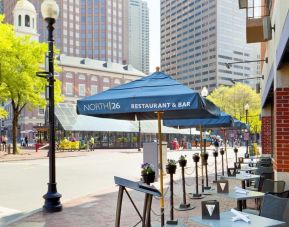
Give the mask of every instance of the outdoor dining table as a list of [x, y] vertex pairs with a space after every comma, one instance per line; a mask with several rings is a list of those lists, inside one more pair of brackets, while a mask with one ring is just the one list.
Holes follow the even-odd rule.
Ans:
[[241, 181], [241, 185], [244, 190], [245, 188], [245, 181], [248, 180], [252, 180], [259, 179], [260, 177], [260, 175], [248, 174], [236, 174], [236, 176], [221, 176], [221, 179], [228, 179], [237, 180]]
[[249, 159], [244, 159], [243, 162], [244, 164], [248, 164], [251, 163], [255, 164], [261, 159], [257, 158], [252, 159], [248, 158]]
[[[244, 204], [246, 204], [241, 202], [248, 200], [246, 199], [252, 199], [263, 198], [263, 197], [265, 193], [256, 191], [254, 191], [246, 190], [249, 192], [246, 194], [242, 193], [238, 193], [234, 191], [230, 191], [229, 193], [219, 193], [218, 195], [222, 196], [226, 198], [229, 198], [237, 200], [237, 210], [242, 211]], [[241, 205], [243, 204], [243, 206]]]
[[260, 168], [254, 167], [242, 167], [244, 168], [240, 167], [242, 168], [237, 170], [240, 171], [250, 172], [258, 170]]
[[233, 222], [231, 218], [235, 216], [231, 211], [227, 211], [225, 212], [220, 213], [220, 219], [218, 220], [214, 220], [204, 219], [203, 220], [201, 216], [195, 216], [190, 218], [191, 221], [198, 223], [205, 226], [216, 227], [245, 227], [249, 226], [256, 227], [262, 227], [281, 226], [286, 226], [285, 222], [280, 221], [255, 215], [252, 214], [242, 213], [248, 215], [250, 221], [251, 222], [247, 223], [246, 222], [241, 220]]
[[[221, 179], [228, 179], [237, 180], [241, 181], [241, 185], [243, 189], [245, 189], [246, 183], [246, 181], [251, 180], [259, 179], [260, 177], [260, 175], [248, 174], [236, 174], [236, 176], [221, 176]], [[243, 207], [246, 208], [246, 200], [244, 200], [243, 203]], [[242, 203], [241, 201], [240, 203]]]

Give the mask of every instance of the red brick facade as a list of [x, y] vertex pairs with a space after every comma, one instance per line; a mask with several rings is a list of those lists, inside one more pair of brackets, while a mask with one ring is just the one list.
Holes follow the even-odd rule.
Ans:
[[272, 136], [273, 132], [272, 131], [272, 127], [271, 122], [272, 124], [271, 116], [266, 116], [262, 117], [261, 135], [262, 153], [265, 154], [271, 154], [272, 152]]
[[274, 155], [274, 168], [279, 172], [289, 172], [289, 88], [276, 88], [274, 96], [274, 110], [275, 115], [274, 118], [274, 149], [275, 154]]

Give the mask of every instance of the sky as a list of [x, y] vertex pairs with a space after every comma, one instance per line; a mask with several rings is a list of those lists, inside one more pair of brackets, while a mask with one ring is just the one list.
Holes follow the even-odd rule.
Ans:
[[160, 64], [160, 0], [145, 0], [148, 4], [150, 18], [150, 72], [154, 72], [156, 67], [161, 65]]

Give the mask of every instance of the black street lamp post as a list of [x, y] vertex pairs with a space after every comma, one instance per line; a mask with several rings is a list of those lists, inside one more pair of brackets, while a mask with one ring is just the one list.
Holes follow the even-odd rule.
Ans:
[[141, 151], [141, 126], [140, 121], [139, 119], [138, 125], [139, 129], [138, 136], [138, 151]]
[[[249, 158], [249, 137], [245, 138], [247, 139], [246, 142], [246, 149], [245, 158]], [[248, 123], [248, 116], [249, 104], [247, 103], [244, 108], [245, 108], [246, 123], [247, 126]], [[246, 132], [249, 133], [249, 132], [250, 131]]]
[[48, 192], [42, 197], [45, 199], [45, 203], [43, 207], [44, 211], [49, 212], [57, 212], [62, 210], [62, 205], [60, 201], [61, 194], [57, 192], [56, 182], [55, 159], [55, 130], [54, 107], [54, 62], [53, 41], [54, 43], [53, 36], [53, 32], [54, 28], [53, 25], [58, 17], [59, 13], [59, 8], [55, 1], [56, 0], [44, 0], [41, 6], [41, 12], [44, 19], [47, 23], [48, 35], [48, 61], [49, 59], [48, 68], [48, 72], [46, 72], [47, 76], [46, 77], [49, 83], [49, 175]]

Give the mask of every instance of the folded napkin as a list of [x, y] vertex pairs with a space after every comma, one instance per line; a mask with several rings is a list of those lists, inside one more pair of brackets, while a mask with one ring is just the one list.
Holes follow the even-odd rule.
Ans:
[[234, 209], [231, 209], [231, 212], [235, 215], [237, 216], [233, 217], [232, 216], [232, 221], [242, 220], [248, 223], [250, 222], [249, 216], [245, 214]]
[[246, 194], [250, 193], [249, 192], [249, 191], [242, 188], [236, 186], [235, 188], [234, 186], [235, 193]]

